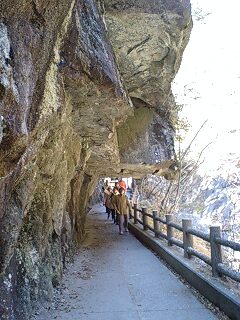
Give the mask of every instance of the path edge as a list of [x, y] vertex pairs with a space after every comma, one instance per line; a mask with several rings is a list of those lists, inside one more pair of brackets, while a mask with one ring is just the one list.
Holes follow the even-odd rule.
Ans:
[[153, 236], [148, 232], [145, 232], [136, 225], [129, 221], [129, 230], [137, 239], [155, 252], [159, 256], [164, 260], [180, 275], [193, 287], [198, 290], [201, 294], [214, 304], [228, 316], [234, 320], [240, 320], [240, 305], [239, 298], [233, 293], [228, 289], [224, 287], [219, 283], [214, 283], [218, 281], [206, 278], [188, 265], [184, 260], [177, 256], [166, 246], [158, 239]]

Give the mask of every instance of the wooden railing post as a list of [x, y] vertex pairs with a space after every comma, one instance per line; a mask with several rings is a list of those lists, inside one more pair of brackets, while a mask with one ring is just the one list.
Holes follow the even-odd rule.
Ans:
[[193, 245], [193, 236], [187, 232], [187, 229], [192, 227], [192, 220], [188, 219], [182, 219], [183, 237], [184, 255], [185, 258], [191, 259], [192, 255], [188, 253], [188, 248], [191, 247], [192, 249]]
[[137, 224], [137, 205], [138, 204], [134, 203], [134, 224]]
[[215, 239], [217, 238], [221, 238], [221, 231], [220, 226], [211, 226], [210, 229], [210, 239], [211, 251], [211, 255], [212, 273], [213, 277], [221, 277], [221, 275], [218, 270], [218, 264], [222, 263], [222, 257], [221, 244], [216, 243]]
[[165, 215], [166, 218], [167, 232], [168, 246], [172, 246], [171, 239], [174, 235], [174, 231], [173, 227], [172, 227], [168, 224], [173, 221], [173, 215], [169, 214]]
[[143, 230], [147, 231], [145, 230], [149, 229], [147, 227], [147, 218], [146, 214], [147, 212], [147, 208], [145, 207], [142, 208], [142, 212], [143, 226]]
[[160, 230], [159, 221], [156, 220], [156, 219], [159, 215], [158, 216], [158, 212], [157, 210], [153, 210], [152, 215], [153, 213], [153, 217], [154, 229], [155, 237], [158, 237], [158, 234]]

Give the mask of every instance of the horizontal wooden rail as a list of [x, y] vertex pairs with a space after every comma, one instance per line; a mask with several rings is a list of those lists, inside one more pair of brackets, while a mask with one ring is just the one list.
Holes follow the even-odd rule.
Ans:
[[149, 217], [153, 219], [153, 215], [151, 214], [145, 213], [145, 216]]
[[[182, 225], [173, 222], [173, 215], [166, 215], [165, 218], [159, 216], [159, 212], [153, 211], [151, 215], [145, 207], [141, 209], [137, 208], [137, 204], [133, 204], [134, 214], [133, 216], [134, 220], [134, 224], [140, 223], [143, 227], [143, 231], [151, 230], [155, 235], [155, 237], [167, 240], [169, 246], [175, 245], [184, 249], [184, 257], [191, 259], [192, 255], [196, 257], [212, 267], [212, 273], [214, 277], [220, 277], [223, 275], [227, 276], [236, 281], [240, 282], [240, 272], [234, 270], [225, 266], [222, 262], [222, 246], [225, 246], [237, 251], [240, 251], [240, 243], [223, 239], [221, 236], [221, 231], [219, 226], [211, 226], [209, 234], [193, 228], [192, 225], [192, 221], [188, 219], [182, 219]], [[211, 258], [201, 253], [193, 248], [193, 236], [200, 238], [210, 244], [210, 250]], [[175, 229], [183, 233], [183, 242], [174, 237], [174, 231]], [[161, 231], [160, 224], [166, 225], [166, 234]], [[149, 218], [152, 219], [153, 224], [149, 224]], [[139, 217], [139, 213], [141, 213], [141, 220]]]
[[183, 242], [177, 239], [172, 237], [172, 238], [169, 239], [170, 243], [171, 243], [181, 248], [184, 248], [184, 246]]
[[210, 238], [209, 234], [206, 233], [199, 230], [193, 229], [194, 228], [190, 228], [186, 231], [192, 235], [196, 236], [208, 242], [210, 242]]
[[166, 224], [166, 220], [164, 220], [164, 219], [160, 217], [156, 217], [156, 221], [158, 221], [164, 224]]
[[167, 235], [160, 231], [157, 231], [157, 237], [162, 238], [166, 240], [168, 240], [168, 239]]
[[146, 224], [147, 228], [153, 232], [154, 232], [154, 228], [152, 227], [148, 224], [147, 225]]
[[207, 264], [211, 266], [211, 259], [207, 256], [190, 247], [187, 249], [190, 255], [193, 255], [197, 257], [203, 261]]
[[170, 226], [180, 231], [183, 231], [183, 228], [179, 225], [173, 222], [170, 222], [169, 225]]
[[238, 243], [228, 240], [220, 238], [216, 238], [215, 241], [219, 244], [230, 248], [236, 251], [240, 251], [240, 243]]
[[238, 282], [240, 282], [240, 273], [227, 267], [223, 264], [218, 264], [218, 267], [217, 267], [220, 273], [231, 278], [232, 279]]

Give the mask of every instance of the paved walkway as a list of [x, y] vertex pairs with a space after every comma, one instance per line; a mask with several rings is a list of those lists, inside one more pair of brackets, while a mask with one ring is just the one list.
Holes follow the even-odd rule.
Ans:
[[106, 219], [103, 207], [95, 207], [88, 216], [87, 231], [88, 235], [73, 265], [69, 266], [60, 289], [55, 294], [54, 302], [48, 305], [46, 309], [42, 310], [36, 319], [41, 320], [56, 319], [63, 320], [155, 320], [159, 319], [174, 320], [207, 320], [218, 319], [210, 311], [203, 306], [186, 286], [162, 264], [157, 257], [130, 234], [118, 235], [116, 226]]

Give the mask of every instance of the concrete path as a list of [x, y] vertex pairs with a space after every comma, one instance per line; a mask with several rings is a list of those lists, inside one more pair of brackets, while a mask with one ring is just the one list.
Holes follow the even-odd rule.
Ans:
[[53, 319], [66, 320], [155, 320], [159, 319], [174, 320], [210, 320], [218, 318], [203, 306], [186, 286], [160, 262], [157, 257], [130, 234], [118, 235], [117, 227], [107, 220], [103, 207], [94, 207], [88, 217], [87, 230], [88, 236], [74, 262], [68, 269], [64, 276], [63, 283], [56, 293], [53, 302], [44, 309], [39, 311], [39, 315], [34, 319], [43, 320]]

